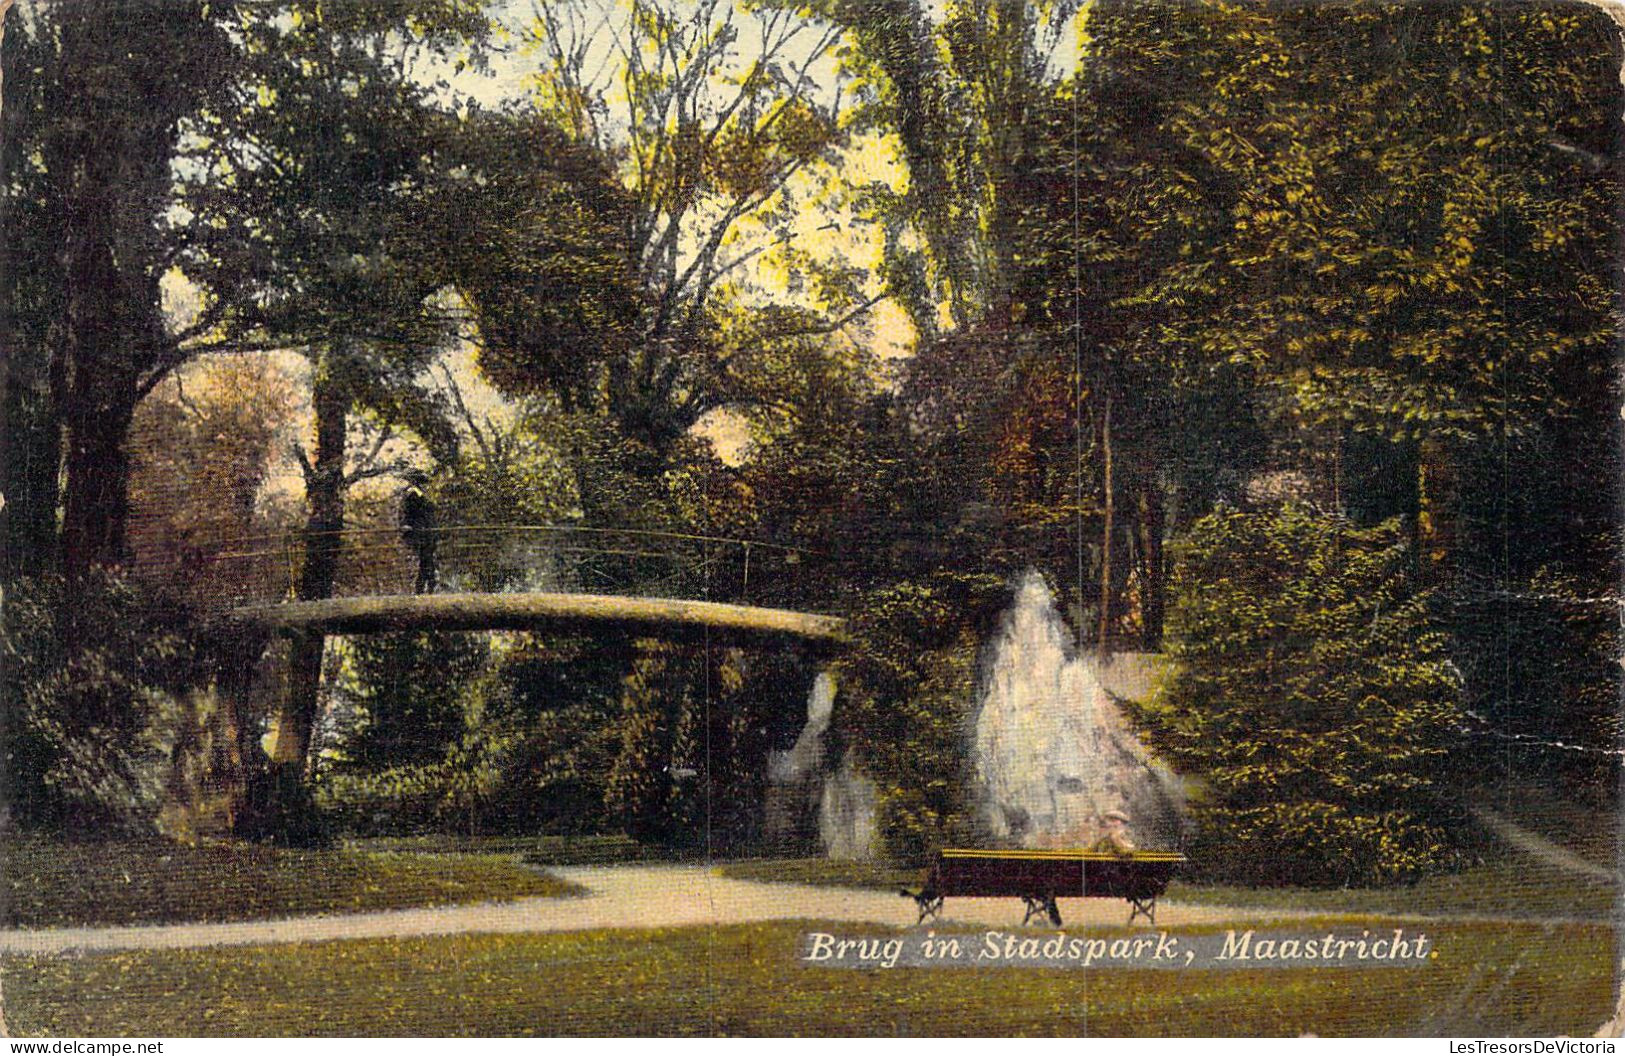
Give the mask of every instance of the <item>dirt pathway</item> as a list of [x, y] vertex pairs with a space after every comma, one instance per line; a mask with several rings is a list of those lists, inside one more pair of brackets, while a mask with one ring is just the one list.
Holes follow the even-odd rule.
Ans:
[[1489, 808], [1475, 807], [1471, 811], [1474, 817], [1507, 843], [1529, 855], [1565, 871], [1612, 883], [1619, 879], [1618, 872], [1586, 859], [1513, 822]]
[[[240, 922], [63, 928], [0, 931], [0, 956], [304, 942], [367, 938], [397, 938], [474, 933], [527, 933], [606, 928], [674, 927], [790, 919], [815, 919], [894, 926], [913, 925], [916, 914], [911, 901], [884, 891], [749, 881], [720, 876], [705, 866], [554, 867], [548, 871], [587, 890], [586, 895], [558, 898], [527, 898], [510, 902]], [[945, 922], [1007, 928], [1020, 924], [1021, 906], [1016, 899], [952, 899], [945, 908]], [[1158, 925], [1172, 926], [1269, 919], [1300, 914], [1173, 903], [1158, 906]], [[1126, 903], [1102, 899], [1060, 899], [1066, 926], [1122, 925], [1127, 919]]]

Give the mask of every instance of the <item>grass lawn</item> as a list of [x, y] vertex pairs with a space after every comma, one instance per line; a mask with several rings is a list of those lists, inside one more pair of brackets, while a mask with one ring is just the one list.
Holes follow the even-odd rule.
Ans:
[[[1175, 881], [1164, 896], [1171, 901], [1244, 907], [1275, 908], [1357, 914], [1416, 913], [1578, 919], [1605, 921], [1612, 919], [1616, 895], [1615, 886], [1521, 856], [1510, 856], [1456, 873], [1432, 877], [1410, 886], [1366, 889], [1254, 888], [1191, 884]], [[918, 885], [922, 871], [877, 863], [839, 862], [820, 859], [763, 860], [732, 862], [719, 866], [721, 874], [740, 879], [859, 887], [891, 890]]]
[[[795, 959], [800, 936], [816, 924], [782, 922], [705, 928], [333, 942], [294, 946], [158, 951], [80, 957], [11, 959], [3, 963], [7, 1021], [15, 1034], [52, 1036], [401, 1035], [1011, 1034], [1122, 1035], [1527, 1035], [1588, 1034], [1612, 1012], [1613, 941], [1610, 929], [1597, 925], [1509, 926], [1453, 923], [1429, 930], [1440, 956], [1417, 967], [1227, 970], [919, 968], [861, 971], [806, 966]], [[843, 935], [882, 933], [846, 923], [821, 926]]]
[[702, 862], [706, 860], [703, 851], [676, 849], [641, 843], [626, 835], [458, 836], [444, 833], [403, 837], [379, 837], [354, 840], [350, 845], [358, 849], [399, 853], [460, 854], [498, 854], [518, 857], [526, 863], [537, 865], [594, 865], [639, 862], [670, 861]]
[[155, 841], [75, 844], [13, 834], [0, 843], [0, 926], [32, 928], [77, 925], [241, 920], [318, 913], [333, 913], [571, 894], [576, 889], [557, 878], [497, 856], [390, 855], [350, 850], [303, 851], [234, 843], [189, 847]]
[[1452, 914], [1597, 920], [1612, 920], [1617, 892], [1614, 885], [1522, 857], [1509, 857], [1455, 873], [1432, 876], [1410, 886], [1367, 889], [1249, 888], [1171, 883], [1166, 896], [1169, 900], [1218, 905], [1319, 910], [1331, 912]]
[[717, 868], [722, 875], [736, 879], [866, 888], [894, 891], [904, 887], [917, 889], [924, 870], [875, 862], [840, 861], [816, 859], [758, 859], [724, 863]]

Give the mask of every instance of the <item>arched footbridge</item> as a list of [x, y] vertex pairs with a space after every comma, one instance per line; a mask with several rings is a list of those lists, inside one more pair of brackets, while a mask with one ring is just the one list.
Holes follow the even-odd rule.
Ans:
[[833, 564], [827, 555], [773, 542], [644, 529], [524, 524], [461, 524], [444, 527], [379, 527], [255, 536], [168, 536], [161, 528], [134, 533], [137, 573], [185, 597], [201, 611], [226, 622], [278, 632], [347, 635], [413, 630], [478, 631], [622, 631], [660, 637], [776, 639], [829, 647], [843, 641], [844, 620], [814, 610], [809, 599], [829, 596]]
[[710, 635], [746, 638], [786, 638], [830, 646], [843, 641], [845, 621], [835, 616], [759, 606], [670, 598], [556, 592], [458, 593], [347, 597], [238, 606], [227, 611], [231, 619], [285, 631], [316, 631], [332, 634], [358, 634], [420, 629], [456, 631], [618, 628], [670, 636]]
[[[133, 572], [183, 598], [245, 649], [244, 679], [274, 634], [291, 637], [303, 656], [313, 647], [317, 672], [324, 637], [409, 631], [519, 631], [627, 635], [731, 645], [790, 646], [822, 655], [841, 647], [846, 623], [836, 616], [809, 611], [808, 599], [831, 596], [832, 564], [825, 555], [771, 542], [651, 530], [559, 525], [460, 525], [446, 527], [400, 526], [215, 538], [193, 531], [173, 536], [160, 525], [133, 532]], [[304, 760], [314, 717], [308, 696], [286, 692], [275, 717], [272, 758], [281, 763]], [[253, 694], [247, 683], [231, 692]]]

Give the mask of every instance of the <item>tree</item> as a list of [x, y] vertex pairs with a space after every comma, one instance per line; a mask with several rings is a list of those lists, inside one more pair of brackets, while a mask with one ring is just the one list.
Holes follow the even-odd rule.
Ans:
[[[648, 449], [652, 472], [697, 422], [718, 408], [755, 405], [769, 398], [760, 361], [780, 338], [835, 331], [879, 299], [861, 290], [861, 275], [827, 269], [817, 272], [818, 302], [796, 312], [778, 312], [749, 294], [750, 270], [777, 250], [789, 251], [805, 194], [796, 177], [831, 159], [841, 140], [839, 93], [821, 85], [814, 72], [841, 37], [838, 28], [814, 23], [799, 13], [770, 6], [747, 13], [721, 0], [704, 0], [692, 11], [636, 0], [625, 18], [589, 3], [541, 4], [534, 35], [544, 57], [540, 103], [575, 140], [619, 161], [633, 208], [625, 242], [636, 281], [635, 312], [597, 347], [565, 366], [543, 350], [512, 342], [493, 357], [493, 376], [515, 383], [581, 392], [586, 379], [587, 404], [610, 416], [629, 440]], [[614, 60], [599, 61], [605, 47]]]
[[637, 839], [710, 850], [750, 842], [758, 830], [767, 751], [774, 734], [773, 718], [800, 703], [795, 690], [764, 676], [784, 672], [770, 662], [757, 663], [740, 648], [718, 649], [695, 644], [637, 640], [629, 672], [622, 681], [617, 729], [619, 744], [603, 786], [607, 815]]
[[1451, 862], [1464, 832], [1447, 763], [1460, 745], [1460, 685], [1446, 654], [1447, 636], [1429, 614], [1427, 595], [1416, 588], [1403, 531], [1395, 520], [1367, 530], [1297, 505], [1247, 511], [1223, 506], [1196, 523], [1179, 550], [1169, 631], [1172, 677], [1143, 715], [1156, 747], [1206, 786], [1194, 808], [1202, 859], [1218, 874], [1248, 883], [1331, 885], [1380, 883], [1408, 879]]
[[880, 806], [879, 826], [890, 853], [903, 861], [921, 861], [935, 848], [974, 837], [976, 805], [966, 800], [974, 724], [978, 647], [1009, 600], [1009, 591], [994, 577], [942, 572], [870, 591], [853, 608], [853, 645], [835, 667], [838, 701], [834, 722], [838, 753], [858, 762], [878, 786]]
[[[1618, 64], [1616, 32], [1602, 12], [1537, 5], [1513, 9], [1471, 4], [1405, 9], [1350, 3], [1265, 12], [1201, 12], [1231, 60], [1197, 65], [1170, 54], [1135, 71], [1153, 93], [1183, 82], [1194, 92], [1161, 112], [1211, 172], [1205, 181], [1233, 188], [1232, 221], [1218, 255], [1195, 255], [1167, 273], [1164, 290], [1193, 285], [1220, 295], [1211, 313], [1172, 316], [1159, 335], [1255, 370], [1276, 396], [1275, 410], [1287, 428], [1356, 433], [1403, 446], [1410, 494], [1397, 496], [1432, 550], [1448, 535], [1450, 465], [1460, 448], [1569, 412], [1577, 397], [1604, 379], [1611, 359], [1615, 173], [1612, 95]], [[1101, 34], [1140, 32], [1154, 16], [1126, 7], [1103, 11]]]
[[[26, 463], [61, 466], [61, 561], [74, 577], [96, 564], [116, 563], [124, 557], [128, 479], [125, 438], [138, 402], [182, 360], [191, 332], [166, 326], [159, 284], [182, 250], [186, 225], [171, 218], [174, 164], [187, 119], [218, 96], [233, 58], [226, 6], [195, 2], [156, 6], [128, 0], [94, 10], [70, 2], [38, 5], [27, 20], [14, 16], [9, 50], [32, 66], [21, 106], [15, 94], [5, 109], [8, 189], [25, 195], [7, 210], [8, 231], [16, 218], [40, 237], [23, 241], [10, 255], [8, 275], [34, 272], [61, 291], [54, 295], [20, 278], [8, 293], [27, 348], [48, 350], [49, 408], [35, 411], [44, 420]], [[52, 489], [29, 489], [25, 516], [41, 518]], [[10, 362], [10, 384], [37, 387], [20, 368], [28, 359]]]
[[[1138, 301], [1159, 311], [1141, 328], [1142, 346], [1188, 367], [1239, 374], [1256, 419], [1267, 427], [1266, 460], [1308, 472], [1312, 489], [1364, 526], [1402, 516], [1418, 564], [1439, 587], [1476, 732], [1517, 770], [1549, 776], [1552, 755], [1529, 745], [1563, 730], [1586, 731], [1560, 767], [1575, 787], [1612, 788], [1605, 761], [1618, 744], [1610, 710], [1592, 695], [1608, 651], [1601, 583], [1618, 582], [1617, 495], [1620, 433], [1614, 245], [1618, 242], [1617, 31], [1601, 13], [1581, 8], [1468, 4], [1407, 8], [1351, 3], [1280, 9], [1103, 5], [1090, 15], [1099, 93], [1139, 120], [1138, 141], [1172, 147], [1159, 171], [1187, 182], [1215, 206], [1207, 236], [1180, 239], [1181, 253], [1150, 269]], [[1180, 217], [1178, 204], [1157, 191], [1143, 198], [1154, 212]], [[1534, 640], [1549, 643], [1537, 659], [1523, 651]]]
[[623, 681], [620, 749], [606, 781], [606, 806], [628, 834], [645, 841], [694, 843], [699, 831], [698, 816], [702, 808], [695, 791], [708, 776], [709, 760], [705, 755], [699, 719], [710, 702], [695, 697], [704, 691], [705, 679], [699, 668], [711, 661], [706, 651], [653, 640], [639, 641], [632, 668]]
[[[559, 422], [538, 399], [521, 401], [510, 417], [473, 411], [451, 366], [440, 363], [441, 384], [457, 410], [460, 441], [455, 459], [438, 466], [435, 504], [446, 527], [488, 528], [494, 526], [567, 526], [581, 516], [580, 497]], [[452, 560], [449, 575], [464, 575], [479, 590], [497, 590], [523, 583], [544, 583], [549, 572], [562, 571], [564, 556], [554, 550], [560, 538], [552, 533], [497, 528], [489, 533], [480, 530], [463, 542], [471, 560]]]
[[[218, 649], [194, 632], [189, 611], [175, 601], [140, 589], [110, 572], [95, 570], [73, 581], [58, 574], [35, 576], [8, 588], [0, 640], [7, 676], [0, 688], [0, 744], [5, 760], [4, 810], [18, 825], [92, 837], [118, 833], [150, 837], [158, 821], [167, 777], [193, 760], [200, 746], [184, 730], [206, 705], [206, 687], [220, 672]], [[76, 628], [71, 632], [62, 627], [71, 611]], [[222, 755], [236, 748], [216, 743]]]
[[[1155, 298], [1153, 284], [1179, 255], [1210, 244], [1224, 229], [1226, 187], [1201, 185], [1203, 171], [1175, 133], [1157, 130], [1157, 115], [1177, 105], [1178, 91], [1150, 98], [1122, 90], [1122, 67], [1157, 48], [1196, 64], [1213, 57], [1200, 16], [1168, 8], [1147, 16], [1163, 33], [1102, 42], [1092, 32], [1080, 72], [1063, 80], [1058, 43], [1077, 28], [1073, 4], [949, 3], [933, 19], [909, 3], [835, 5], [836, 16], [854, 27], [862, 69], [878, 84], [876, 110], [895, 127], [910, 166], [910, 193], [882, 210], [905, 218], [924, 244], [923, 259], [893, 268], [894, 293], [910, 303], [922, 340], [907, 370], [906, 401], [931, 462], [942, 462], [944, 478], [966, 483], [957, 522], [991, 570], [1029, 564], [1090, 571], [1092, 590], [1069, 578], [1072, 601], [1096, 612], [1093, 636], [1104, 646], [1134, 621], [1146, 649], [1160, 641], [1166, 539], [1182, 499], [1201, 501], [1211, 455], [1186, 469], [1184, 460], [1224, 436], [1246, 435], [1245, 414], [1224, 417], [1211, 432], [1193, 435], [1180, 426], [1239, 387], [1234, 376], [1216, 378], [1189, 346], [1171, 350], [1152, 336], [1160, 313], [1200, 310], [1187, 296]], [[945, 333], [935, 321], [941, 305], [954, 325]]]
[[[453, 317], [437, 295], [448, 282], [442, 263], [422, 240], [447, 122], [407, 63], [416, 53], [441, 54], [478, 38], [485, 24], [476, 10], [456, 0], [429, 0], [414, 6], [404, 50], [399, 5], [347, 5], [341, 10], [301, 5], [258, 13], [243, 25], [244, 61], [229, 104], [205, 114], [182, 202], [210, 224], [186, 262], [212, 296], [203, 313], [240, 348], [298, 348], [310, 362], [315, 435], [311, 452], [299, 451], [308, 507], [297, 595], [303, 599], [330, 596], [337, 574], [349, 487], [394, 468], [376, 458], [396, 427], [405, 427], [444, 458], [455, 440], [443, 407], [418, 377], [453, 332]], [[278, 721], [275, 761], [304, 767], [316, 712], [324, 641], [319, 633], [296, 638], [290, 653], [288, 700]], [[360, 458], [349, 457], [353, 412], [363, 407], [376, 416], [375, 440]]]
[[448, 172], [438, 189], [434, 252], [472, 315], [483, 374], [508, 391], [538, 396], [569, 414], [598, 410], [608, 364], [627, 347], [641, 306], [635, 258], [629, 239], [635, 205], [619, 184], [608, 157], [594, 144], [574, 139], [553, 115], [523, 109], [515, 113], [471, 113], [461, 120], [447, 155]]
[[270, 540], [290, 527], [284, 512], [262, 501], [264, 485], [282, 460], [297, 407], [296, 384], [283, 363], [265, 354], [198, 360], [176, 371], [140, 404], [132, 424], [129, 547], [138, 580], [202, 606], [239, 597], [276, 597], [286, 588], [286, 554]]
[[59, 415], [54, 404], [50, 366], [56, 326], [63, 314], [65, 289], [58, 250], [65, 240], [63, 202], [52, 196], [52, 176], [33, 160], [31, 149], [48, 120], [43, 108], [44, 83], [55, 61], [50, 42], [40, 39], [40, 26], [30, 26], [20, 11], [8, 15], [12, 30], [3, 37], [3, 67], [13, 75], [3, 82], [4, 105], [0, 112], [0, 166], [5, 190], [0, 196], [0, 224], [6, 233], [0, 244], [0, 333], [4, 341], [4, 430], [0, 437], [0, 490], [4, 495], [4, 570], [7, 575], [36, 574], [59, 567], [61, 556], [57, 533], [61, 444]]
[[[736, 503], [733, 523], [720, 534], [767, 540], [796, 550], [788, 552], [761, 551], [748, 600], [754, 603], [842, 611], [856, 594], [906, 574], [917, 565], [928, 565], [942, 557], [938, 547], [951, 548], [956, 540], [938, 537], [924, 527], [941, 494], [918, 471], [914, 444], [892, 398], [881, 389], [877, 370], [859, 354], [845, 364], [839, 356], [819, 354], [820, 370], [787, 371], [782, 384], [787, 410], [770, 426], [758, 430], [738, 471], [737, 482], [743, 497]], [[793, 559], [789, 575], [774, 574]]]
[[864, 100], [859, 119], [893, 130], [909, 168], [909, 187], [902, 197], [880, 194], [875, 201], [881, 212], [905, 223], [925, 244], [918, 250], [909, 250], [903, 237], [892, 239], [890, 291], [906, 306], [925, 345], [939, 337], [938, 308], [945, 305], [954, 329], [964, 331], [994, 318], [1007, 319], [1011, 267], [1021, 256], [1023, 243], [1011, 227], [1031, 109], [1047, 98], [1060, 71], [1053, 61], [1075, 32], [1080, 3], [1018, 0], [963, 0], [924, 6], [916, 0], [831, 0], [818, 6], [839, 24], [850, 27], [855, 47], [847, 54]]
[[497, 678], [502, 689], [489, 700], [488, 720], [524, 731], [493, 805], [492, 828], [506, 832], [604, 832], [614, 827], [606, 809], [606, 787], [623, 742], [621, 716], [622, 681], [631, 663], [632, 643], [623, 637], [537, 635], [517, 638], [502, 656]]
[[353, 643], [356, 695], [366, 719], [358, 732], [342, 746], [347, 763], [356, 768], [375, 771], [394, 767], [438, 763], [464, 731], [464, 694], [486, 663], [490, 651], [478, 635], [404, 632], [363, 637]]
[[[1124, 621], [1131, 587], [1143, 642], [1156, 646], [1170, 515], [1188, 520], [1270, 457], [1303, 463], [1369, 524], [1403, 512], [1434, 559], [1452, 549], [1464, 448], [1579, 412], [1583, 395], [1610, 386], [1606, 248], [1613, 244], [1606, 80], [1615, 68], [1604, 19], [1592, 12], [1432, 7], [1425, 13], [1353, 3], [1294, 9], [1102, 4], [1089, 11], [1085, 62], [1076, 80], [1053, 93], [1025, 92], [1023, 147], [997, 200], [1021, 257], [1000, 270], [1009, 307], [923, 348], [913, 373], [971, 462], [989, 465], [992, 502], [1040, 537], [1069, 518], [1093, 537], [1099, 640]], [[1481, 106], [1486, 91], [1506, 105]]]

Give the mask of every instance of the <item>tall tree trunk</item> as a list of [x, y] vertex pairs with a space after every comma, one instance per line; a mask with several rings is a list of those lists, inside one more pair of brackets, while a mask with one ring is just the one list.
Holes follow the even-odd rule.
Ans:
[[[955, 229], [953, 204], [956, 200], [949, 161], [943, 76], [931, 27], [919, 0], [844, 0], [836, 6], [836, 17], [853, 27], [859, 45], [885, 73], [896, 96], [897, 134], [910, 174], [909, 206], [944, 279], [950, 314], [957, 326], [966, 326], [973, 317], [967, 294], [973, 286], [972, 245]], [[939, 333], [935, 310], [926, 297], [905, 296], [903, 305], [918, 329], [922, 348]]]
[[1147, 477], [1140, 488], [1138, 525], [1140, 538], [1142, 648], [1149, 652], [1160, 651], [1164, 622], [1166, 586], [1166, 573], [1163, 540], [1165, 518], [1162, 497], [1154, 477]]
[[64, 220], [57, 248], [63, 302], [51, 372], [53, 411], [62, 427], [63, 503], [60, 544], [64, 570], [73, 577], [98, 564], [117, 564], [124, 558], [129, 466], [123, 449], [133, 413], [144, 392], [177, 358], [166, 332], [159, 286], [170, 244], [152, 226], [169, 205], [173, 183], [172, 162], [181, 120], [221, 83], [230, 46], [207, 2], [190, 0], [162, 5], [161, 17], [138, 17], [140, 5], [35, 4], [43, 30], [54, 35], [58, 52], [41, 84], [43, 106], [51, 119], [50, 133], [32, 141]]
[[[304, 541], [304, 556], [297, 596], [306, 600], [330, 597], [336, 577], [344, 515], [345, 484], [344, 475], [346, 428], [350, 401], [348, 392], [330, 377], [325, 377], [318, 363], [313, 398], [316, 420], [316, 446], [306, 484], [309, 509]], [[275, 763], [297, 765], [302, 771], [308, 764], [308, 751], [317, 714], [325, 636], [319, 631], [305, 631], [293, 638], [290, 647], [286, 694], [276, 727], [272, 756]]]
[[91, 396], [71, 398], [66, 421], [65, 489], [61, 538], [64, 571], [73, 578], [82, 575], [93, 566], [122, 564], [126, 556], [129, 475], [130, 469], [125, 442], [132, 415], [131, 409], [125, 406], [99, 407], [90, 404]]
[[1113, 546], [1115, 504], [1112, 429], [1112, 399], [1109, 393], [1105, 400], [1101, 434], [1103, 458], [1103, 524], [1102, 528], [1099, 594], [1099, 622], [1097, 634], [1097, 648], [1103, 657], [1108, 653], [1108, 637], [1111, 621]]
[[[66, 134], [43, 139], [38, 148], [63, 204], [64, 228], [58, 252], [63, 291], [60, 344], [51, 366], [52, 400], [62, 429], [63, 503], [60, 541], [63, 570], [76, 577], [96, 565], [117, 565], [125, 559], [129, 463], [123, 447], [144, 386], [169, 353], [151, 237], [151, 216], [142, 207], [158, 212], [172, 182], [167, 144], [174, 140], [173, 120], [187, 107], [179, 98], [154, 100], [152, 113], [131, 114], [120, 109], [117, 93], [125, 87], [118, 71], [142, 61], [132, 50], [147, 39], [128, 20], [81, 5], [59, 5], [60, 81], [46, 87], [48, 104], [57, 110]], [[176, 18], [186, 23], [196, 12], [177, 7]], [[132, 136], [131, 121], [145, 130]]]
[[33, 575], [61, 568], [61, 548], [58, 534], [61, 458], [60, 423], [37, 393], [28, 391], [24, 380], [6, 375], [4, 366], [0, 364], [0, 388], [6, 389], [0, 427], [0, 491], [3, 495], [4, 535], [0, 539], [0, 562], [4, 575]]
[[78, 577], [95, 565], [120, 564], [124, 558], [129, 466], [124, 446], [135, 405], [144, 350], [139, 324], [140, 306], [132, 304], [118, 265], [105, 214], [113, 208], [105, 187], [96, 185], [78, 195], [61, 258], [66, 286], [62, 352], [53, 358], [51, 383], [56, 414], [63, 427], [64, 484], [61, 541], [63, 570], [71, 577]]
[[270, 633], [237, 629], [224, 639], [209, 644], [221, 657], [215, 678], [215, 689], [219, 710], [217, 722], [217, 740], [207, 779], [209, 786], [217, 793], [223, 812], [226, 833], [236, 832], [246, 810], [256, 761], [263, 759], [255, 700], [255, 688], [264, 655], [270, 643]]
[[[13, 0], [0, 0], [0, 47], [3, 47], [6, 18], [13, 4]], [[3, 70], [0, 70], [0, 89], [3, 89]], [[3, 91], [0, 91], [0, 100], [3, 100]]]

